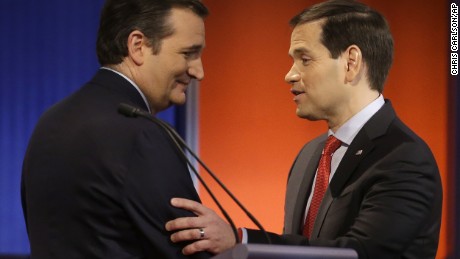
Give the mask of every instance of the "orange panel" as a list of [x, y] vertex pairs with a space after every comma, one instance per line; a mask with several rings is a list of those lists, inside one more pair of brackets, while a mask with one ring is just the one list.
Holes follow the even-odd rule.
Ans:
[[[211, 12], [206, 22], [206, 48], [203, 59], [205, 70], [205, 78], [200, 85], [200, 110], [199, 121], [201, 157], [208, 165], [260, 221], [267, 230], [280, 233], [282, 229], [285, 186], [289, 169], [297, 153], [306, 142], [327, 130], [325, 122], [311, 122], [297, 118], [289, 84], [284, 83], [284, 77], [291, 65], [291, 59], [287, 56], [291, 30], [288, 24], [289, 19], [305, 7], [320, 1], [292, 0], [287, 1], [271, 0], [204, 0]], [[400, 117], [428, 143], [434, 153], [443, 177], [445, 200], [443, 223], [438, 258], [444, 258], [452, 246], [447, 239], [447, 206], [449, 199], [447, 181], [447, 94], [448, 13], [446, 1], [409, 1], [389, 1], [369, 0], [364, 2], [382, 12], [388, 18], [395, 40], [395, 61], [384, 92], [385, 97], [391, 99]], [[254, 227], [250, 220], [214, 185], [210, 185], [238, 226]], [[207, 205], [216, 209], [208, 195], [202, 192], [203, 201]], [[209, 183], [210, 177], [204, 177]]]

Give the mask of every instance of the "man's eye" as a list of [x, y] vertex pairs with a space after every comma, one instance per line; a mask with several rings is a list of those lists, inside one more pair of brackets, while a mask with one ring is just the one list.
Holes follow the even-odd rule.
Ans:
[[301, 58], [300, 61], [303, 65], [307, 65], [310, 61], [310, 59], [306, 58]]
[[199, 56], [199, 52], [193, 51], [186, 51], [182, 53], [186, 59], [194, 59], [198, 57]]

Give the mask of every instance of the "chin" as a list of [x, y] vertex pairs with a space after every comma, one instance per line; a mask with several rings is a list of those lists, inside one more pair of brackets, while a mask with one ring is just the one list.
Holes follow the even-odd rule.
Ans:
[[186, 103], [186, 99], [184, 97], [183, 99], [177, 100], [171, 100], [171, 103], [175, 105], [184, 105]]
[[306, 118], [307, 115], [301, 110], [298, 108], [296, 110], [296, 115], [300, 118]]
[[297, 109], [296, 114], [299, 118], [306, 119], [310, 121], [314, 121], [321, 120], [316, 116], [315, 116], [312, 114], [303, 112], [299, 110], [298, 111]]
[[176, 105], [181, 105], [185, 104], [186, 100], [187, 100], [185, 92], [180, 92], [182, 93], [177, 93], [170, 95], [170, 102]]

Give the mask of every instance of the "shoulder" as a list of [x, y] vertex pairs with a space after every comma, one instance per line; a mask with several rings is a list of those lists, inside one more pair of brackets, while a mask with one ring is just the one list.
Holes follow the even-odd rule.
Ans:
[[383, 152], [381, 155], [388, 154], [400, 154], [402, 158], [414, 155], [420, 156], [426, 159], [434, 160], [430, 149], [426, 142], [411, 129], [398, 117], [389, 100], [386, 100], [385, 105], [365, 124], [363, 128], [354, 139], [353, 142], [358, 143], [366, 143], [370, 141], [374, 147]]
[[383, 146], [387, 146], [395, 152], [399, 154], [403, 157], [412, 157], [415, 159], [417, 158], [425, 160], [434, 160], [434, 158], [430, 148], [424, 140], [405, 124], [398, 118], [396, 117], [389, 127], [387, 133], [376, 142]]

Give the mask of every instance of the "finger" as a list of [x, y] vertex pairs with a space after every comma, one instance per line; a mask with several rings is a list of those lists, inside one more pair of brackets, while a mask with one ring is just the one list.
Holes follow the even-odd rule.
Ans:
[[178, 218], [167, 222], [165, 226], [166, 230], [168, 231], [172, 231], [184, 229], [190, 229], [203, 227], [203, 223], [202, 223], [200, 218], [198, 217], [185, 217], [181, 218]]
[[205, 233], [203, 229], [204, 228], [196, 228], [194, 229], [189, 229], [176, 232], [171, 235], [171, 241], [174, 243], [182, 242], [184, 241], [201, 240], [205, 238]]
[[210, 248], [211, 248], [211, 242], [208, 240], [198, 240], [188, 245], [183, 248], [182, 253], [185, 255], [190, 255], [199, 252], [204, 251], [208, 251], [212, 252]]
[[205, 206], [198, 202], [192, 200], [181, 198], [172, 198], [171, 200], [171, 204], [175, 207], [180, 208], [191, 211], [197, 215], [201, 215], [204, 214], [207, 208]]

